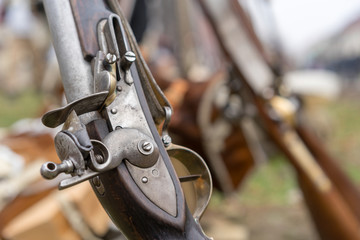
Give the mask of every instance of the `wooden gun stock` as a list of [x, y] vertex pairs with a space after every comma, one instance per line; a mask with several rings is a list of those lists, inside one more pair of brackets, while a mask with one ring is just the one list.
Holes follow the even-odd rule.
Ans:
[[[117, 169], [102, 175], [100, 179], [104, 187], [105, 195], [97, 194], [98, 198], [114, 223], [119, 227], [124, 235], [129, 239], [207, 239], [202, 232], [202, 231], [195, 222], [190, 212], [185, 205], [184, 199], [178, 198], [177, 216], [173, 217], [160, 209], [145, 197], [135, 184], [127, 169], [125, 165], [121, 165]], [[181, 196], [182, 192], [179, 188], [176, 195]], [[94, 183], [92, 183], [95, 190]]]

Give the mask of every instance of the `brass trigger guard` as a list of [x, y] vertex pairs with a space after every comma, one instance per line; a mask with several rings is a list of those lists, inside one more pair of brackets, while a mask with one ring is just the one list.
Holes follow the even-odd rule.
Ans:
[[210, 172], [204, 160], [195, 152], [188, 148], [173, 144], [170, 144], [166, 149], [181, 183], [182, 188], [188, 205], [191, 212], [194, 218], [198, 220], [200, 219], [208, 204], [212, 193], [212, 180]]

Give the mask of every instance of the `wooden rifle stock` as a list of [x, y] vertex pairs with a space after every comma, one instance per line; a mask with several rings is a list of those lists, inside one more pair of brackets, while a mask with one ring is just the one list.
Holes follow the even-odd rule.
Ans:
[[[290, 161], [296, 170], [299, 184], [312, 217], [319, 233], [322, 239], [360, 239], [359, 220], [359, 202], [360, 198], [356, 189], [351, 183], [344, 173], [340, 169], [329, 157], [320, 145], [303, 126], [295, 126], [284, 120], [281, 115], [274, 118], [270, 115], [271, 108], [269, 100], [263, 98], [259, 91], [255, 90], [252, 82], [257, 80], [249, 72], [250, 65], [245, 65], [246, 61], [250, 61], [250, 57], [254, 58], [258, 61], [265, 61], [258, 58], [262, 54], [255, 53], [247, 59], [239, 57], [239, 53], [227, 40], [234, 35], [224, 35], [227, 33], [220, 24], [223, 19], [215, 17], [215, 8], [211, 9], [209, 0], [199, 0], [201, 6], [204, 12], [212, 26], [217, 37], [220, 45], [233, 68], [235, 73], [250, 96], [250, 100], [256, 107], [258, 111], [258, 116], [262, 121], [264, 127], [269, 135]], [[251, 45], [252, 42], [238, 41], [238, 44], [243, 44]], [[255, 46], [249, 46], [258, 52], [260, 51]], [[249, 38], [254, 35], [248, 34]], [[232, 11], [228, 9], [228, 14]]]
[[322, 168], [330, 177], [335, 185], [344, 197], [347, 202], [356, 215], [359, 220], [360, 218], [360, 206], [359, 202], [360, 196], [359, 192], [354, 185], [339, 167], [336, 163], [335, 159], [331, 157], [314, 134], [309, 131], [305, 126], [300, 124], [296, 126], [297, 132], [310, 151], [311, 151], [318, 163]]
[[[325, 171], [323, 166], [313, 161], [320, 159], [310, 156], [312, 166], [304, 168], [303, 164], [307, 153], [302, 153], [298, 154], [294, 149], [289, 148], [289, 144], [295, 144], [295, 146], [301, 148], [306, 147], [294, 130], [285, 130], [285, 132], [280, 129], [278, 123], [273, 121], [268, 115], [268, 111], [262, 99], [257, 99], [256, 104], [266, 129], [270, 136], [289, 160], [296, 170], [299, 184], [313, 220], [322, 239], [360, 239], [359, 232], [359, 227], [358, 220], [351, 207], [345, 199], [343, 194], [336, 186], [334, 176]], [[297, 137], [289, 142], [284, 136], [291, 133]], [[314, 168], [318, 169], [323, 173], [312, 173]], [[307, 152], [309, 149], [303, 149]], [[319, 181], [323, 182], [317, 185]], [[323, 180], [324, 176], [327, 180]]]

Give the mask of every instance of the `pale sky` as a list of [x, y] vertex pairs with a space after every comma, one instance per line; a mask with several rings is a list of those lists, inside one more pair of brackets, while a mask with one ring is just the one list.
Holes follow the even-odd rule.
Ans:
[[284, 47], [291, 53], [298, 53], [302, 50], [318, 40], [323, 39], [324, 37], [333, 33], [346, 23], [350, 21], [356, 17], [360, 17], [360, 0], [271, 0], [270, 2], [281, 39]]

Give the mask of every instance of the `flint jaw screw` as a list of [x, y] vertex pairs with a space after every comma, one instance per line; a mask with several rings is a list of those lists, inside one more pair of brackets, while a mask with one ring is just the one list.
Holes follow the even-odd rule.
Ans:
[[154, 151], [154, 145], [150, 142], [146, 140], [142, 139], [144, 140], [139, 141], [138, 146], [138, 150], [144, 155], [149, 155], [153, 153]]

